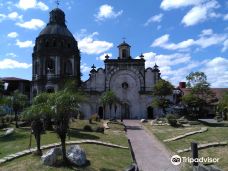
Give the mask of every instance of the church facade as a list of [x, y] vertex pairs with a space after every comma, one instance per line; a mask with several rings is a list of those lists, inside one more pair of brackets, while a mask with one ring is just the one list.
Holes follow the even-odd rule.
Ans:
[[[83, 90], [89, 94], [89, 103], [84, 104], [80, 105], [83, 112], [87, 117], [94, 113], [98, 113], [100, 117], [109, 118], [139, 119], [142, 118], [154, 118], [157, 112], [151, 105], [153, 100], [151, 96], [154, 84], [160, 79], [160, 72], [157, 65], [152, 68], [145, 68], [145, 63], [144, 56], [140, 54], [140, 59], [133, 59], [131, 56], [130, 45], [125, 42], [125, 41], [118, 46], [119, 56], [115, 59], [110, 59], [107, 54], [104, 61], [105, 68], [101, 68], [95, 69], [95, 66], [92, 66], [89, 79], [83, 83]], [[110, 90], [113, 91], [119, 101], [112, 108], [106, 107], [104, 112], [104, 107], [102, 104], [101, 97], [103, 93]]]
[[[122, 118], [129, 119], [154, 118], [160, 112], [156, 109], [152, 109], [151, 105], [153, 100], [151, 95], [154, 85], [160, 78], [160, 72], [157, 65], [153, 66], [153, 68], [145, 68], [145, 62], [144, 57], [142, 54], [138, 60], [131, 57], [131, 46], [124, 41], [118, 47], [118, 57], [111, 60], [107, 54], [104, 63], [104, 68], [97, 68], [93, 65], [90, 74], [89, 78], [86, 82], [81, 81], [80, 64], [81, 56], [77, 44], [77, 42], [65, 24], [65, 14], [61, 9], [57, 8], [50, 12], [50, 18], [46, 27], [42, 30], [37, 38], [32, 56], [33, 60], [32, 97], [36, 96], [36, 94], [44, 91], [51, 92], [57, 91], [61, 86], [65, 79], [72, 79], [77, 80], [79, 86], [88, 96], [87, 102], [80, 105], [81, 106], [80, 110], [87, 119], [93, 114], [97, 113], [102, 118]], [[108, 107], [104, 108], [101, 99], [102, 95], [111, 89], [119, 100], [111, 110]]]

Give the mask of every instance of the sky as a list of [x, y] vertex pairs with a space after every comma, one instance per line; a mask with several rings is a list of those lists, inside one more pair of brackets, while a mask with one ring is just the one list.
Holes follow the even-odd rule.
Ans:
[[[228, 87], [228, 0], [123, 0], [59, 0], [59, 8], [65, 12], [67, 25], [77, 41], [81, 54], [81, 71], [83, 74], [82, 80], [86, 80], [93, 64], [98, 68], [104, 67], [103, 63], [104, 57], [107, 53], [112, 58], [118, 58], [118, 50], [117, 46], [125, 40], [131, 47], [131, 54], [132, 58], [137, 58], [142, 52], [146, 61], [146, 67], [153, 67], [156, 63], [159, 67], [162, 78], [170, 81], [173, 85], [177, 86], [179, 81], [185, 81], [186, 76], [191, 72], [198, 71], [204, 72], [207, 76], [208, 81], [212, 87]], [[7, 77], [12, 76], [31, 80], [32, 74], [32, 55], [35, 39], [46, 25], [49, 19], [49, 12], [57, 6], [55, 0], [0, 0], [0, 77]]]

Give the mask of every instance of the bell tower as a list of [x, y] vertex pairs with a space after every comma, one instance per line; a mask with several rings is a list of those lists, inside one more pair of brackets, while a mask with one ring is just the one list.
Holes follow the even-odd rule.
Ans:
[[130, 52], [130, 50], [131, 46], [124, 41], [122, 42], [124, 43], [122, 43], [118, 46], [119, 50], [119, 59], [131, 59]]
[[50, 13], [49, 21], [45, 28], [41, 31], [39, 35], [36, 39], [35, 45], [32, 56], [33, 64], [33, 76], [32, 93], [34, 97], [36, 94], [44, 91], [51, 92], [55, 91], [59, 89], [66, 79], [72, 79], [77, 81], [78, 85], [80, 84], [80, 53], [78, 48], [78, 44], [71, 32], [68, 29], [65, 23], [65, 15], [63, 11], [58, 8], [54, 8]]

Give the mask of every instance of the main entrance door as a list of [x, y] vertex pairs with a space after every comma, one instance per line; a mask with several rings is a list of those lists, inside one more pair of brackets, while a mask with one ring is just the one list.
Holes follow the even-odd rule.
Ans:
[[123, 103], [121, 106], [122, 118], [125, 119], [130, 119], [130, 112], [129, 105], [127, 103]]
[[153, 119], [153, 109], [150, 105], [147, 109], [147, 118], [149, 119]]

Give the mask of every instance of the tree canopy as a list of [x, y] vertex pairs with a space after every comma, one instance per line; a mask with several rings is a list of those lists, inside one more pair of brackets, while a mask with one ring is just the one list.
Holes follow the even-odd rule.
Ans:
[[172, 95], [173, 91], [173, 87], [174, 88], [172, 84], [168, 81], [161, 79], [155, 84], [153, 92], [154, 99], [152, 105], [155, 107], [161, 108], [162, 109], [164, 114], [166, 114], [166, 108], [168, 108], [170, 106], [171, 102], [167, 97], [167, 96]]

